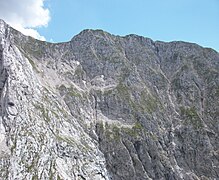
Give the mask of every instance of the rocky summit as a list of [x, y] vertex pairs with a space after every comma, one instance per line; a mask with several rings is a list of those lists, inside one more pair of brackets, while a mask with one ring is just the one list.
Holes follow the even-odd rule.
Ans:
[[112, 35], [101, 30], [85, 30], [65, 43], [52, 43], [44, 42], [25, 36], [7, 25], [4, 21], [0, 20], [0, 162], [0, 180], [20, 180], [24, 179], [43, 180], [51, 179], [76, 180], [219, 180], [219, 53], [212, 49], [202, 47], [196, 44], [181, 42], [174, 42], [166, 43], [135, 35], [128, 35], [123, 37]]

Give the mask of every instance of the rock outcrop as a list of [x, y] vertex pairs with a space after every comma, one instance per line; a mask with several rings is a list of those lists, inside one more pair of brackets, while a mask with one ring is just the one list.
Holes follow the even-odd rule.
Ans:
[[209, 48], [204, 48], [195, 44], [183, 42], [160, 42], [135, 35], [130, 35], [123, 37], [115, 36], [101, 30], [84, 30], [70, 41], [65, 43], [51, 43], [39, 41], [23, 35], [7, 25], [4, 21], [0, 20], [0, 148], [0, 179], [64, 179], [111, 180], [179, 179], [192, 180], [219, 179], [219, 53]]

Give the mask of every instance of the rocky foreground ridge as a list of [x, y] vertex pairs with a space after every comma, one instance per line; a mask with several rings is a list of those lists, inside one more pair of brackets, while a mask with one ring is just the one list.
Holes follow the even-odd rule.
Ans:
[[149, 179], [186, 180], [215, 180], [219, 178], [219, 53], [211, 49], [201, 47], [195, 44], [180, 42], [155, 42], [150, 39], [134, 35], [129, 35], [124, 37], [116, 36], [100, 30], [85, 30], [74, 37], [68, 42], [55, 44], [39, 41], [23, 35], [7, 25], [4, 21], [0, 20], [0, 174], [0, 179], [23, 179], [106, 180], [145, 180]]

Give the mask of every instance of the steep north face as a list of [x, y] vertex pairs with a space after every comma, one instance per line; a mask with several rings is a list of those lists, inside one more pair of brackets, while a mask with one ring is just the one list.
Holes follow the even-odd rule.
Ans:
[[105, 180], [144, 180], [148, 179], [187, 180], [194, 180], [219, 179], [219, 53], [209, 48], [204, 48], [192, 43], [180, 42], [172, 42], [168, 43], [156, 41], [136, 35], [130, 35], [123, 37], [112, 35], [101, 30], [84, 30], [70, 41], [65, 43], [51, 43], [39, 41], [23, 35], [7, 25], [4, 21], [0, 20], [0, 163], [0, 179], [24, 179]]

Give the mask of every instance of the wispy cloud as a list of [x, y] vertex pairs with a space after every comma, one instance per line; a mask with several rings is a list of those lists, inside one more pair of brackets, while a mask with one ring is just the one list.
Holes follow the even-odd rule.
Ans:
[[39, 34], [35, 28], [45, 26], [47, 26], [50, 19], [50, 15], [49, 10], [44, 7], [44, 0], [24, 0], [20, 1], [16, 0], [1, 0], [0, 3], [0, 18], [4, 20], [13, 27], [18, 30], [22, 32], [23, 34], [28, 35], [41, 40], [45, 40], [45, 38]]

